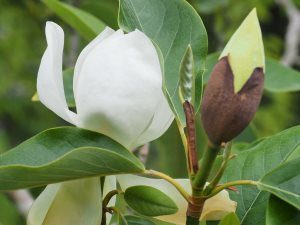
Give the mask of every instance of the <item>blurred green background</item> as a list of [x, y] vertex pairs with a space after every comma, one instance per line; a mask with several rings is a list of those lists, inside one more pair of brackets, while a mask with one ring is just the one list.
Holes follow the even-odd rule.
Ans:
[[[78, 55], [87, 42], [77, 33], [57, 16], [40, 1], [36, 0], [0, 0], [0, 153], [4, 152], [37, 133], [51, 127], [67, 124], [39, 102], [32, 102], [31, 98], [35, 91], [36, 80], [39, 63], [46, 46], [44, 32], [45, 22], [51, 20], [61, 25], [65, 32], [64, 68], [68, 68], [74, 65]], [[278, 1], [270, 0], [188, 0], [201, 16], [208, 32], [209, 44], [209, 53], [221, 50], [235, 30], [253, 7], [257, 8], [263, 34], [266, 55], [278, 60], [282, 59], [286, 47], [285, 39], [289, 20], [286, 9]], [[300, 123], [300, 96], [298, 92], [288, 93], [275, 93], [265, 92], [260, 109], [257, 113], [255, 119], [248, 129], [238, 139], [242, 141], [251, 141], [257, 138], [267, 136]], [[180, 137], [177, 132], [174, 123], [167, 133], [151, 145], [149, 154], [147, 158], [147, 166], [167, 173], [176, 177], [181, 177], [185, 175], [184, 157]], [[65, 2], [85, 10], [97, 17], [112, 28], [117, 29], [117, 20], [118, 0], [70, 0]], [[206, 137], [199, 128], [199, 146], [203, 146]], [[290, 2], [296, 7], [300, 7], [300, 0]], [[294, 61], [289, 66], [299, 69]], [[16, 224], [21, 224], [19, 217], [15, 217]], [[0, 197], [0, 201], [10, 204], [7, 199], [2, 201]], [[1, 209], [4, 205], [0, 205], [0, 219], [1, 217]]]

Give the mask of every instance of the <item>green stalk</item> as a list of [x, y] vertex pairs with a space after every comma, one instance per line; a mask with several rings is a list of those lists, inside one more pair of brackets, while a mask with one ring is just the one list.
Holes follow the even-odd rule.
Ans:
[[201, 196], [203, 190], [206, 182], [212, 169], [214, 162], [219, 152], [220, 148], [219, 146], [215, 146], [209, 143], [204, 154], [202, 162], [200, 166], [200, 168], [195, 177], [192, 183], [193, 187], [193, 195], [196, 196]]

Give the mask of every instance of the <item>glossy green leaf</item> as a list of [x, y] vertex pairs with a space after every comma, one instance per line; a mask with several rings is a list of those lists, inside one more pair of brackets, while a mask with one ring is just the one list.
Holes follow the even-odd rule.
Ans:
[[278, 167], [267, 174], [259, 181], [258, 186], [261, 190], [270, 192], [285, 201], [297, 208], [300, 211], [300, 157], [294, 159], [287, 162]]
[[195, 97], [195, 81], [194, 66], [194, 62], [192, 50], [191, 46], [188, 46], [188, 47], [183, 57], [180, 67], [180, 71], [179, 90], [179, 94], [182, 102], [187, 101], [194, 105]]
[[300, 210], [296, 209], [296, 208], [277, 197], [273, 195], [271, 195], [269, 201], [266, 218], [266, 225], [299, 225], [300, 223]]
[[[265, 90], [272, 92], [286, 92], [299, 91], [300, 89], [300, 72], [297, 71], [289, 67], [283, 65], [279, 62], [275, 60], [270, 58], [266, 58], [266, 67], [265, 82], [264, 86]], [[213, 68], [217, 61], [219, 56], [219, 53], [213, 53], [209, 55], [208, 55], [206, 63], [206, 70], [204, 76], [204, 83], [207, 83]]]
[[[63, 71], [63, 78], [64, 88], [65, 96], [67, 103], [68, 106], [72, 108], [76, 106], [73, 91], [73, 75], [74, 69], [70, 68]], [[37, 92], [32, 96], [32, 101], [39, 101], [39, 98]]]
[[[127, 225], [155, 225], [155, 223], [150, 220], [147, 219], [142, 217], [132, 215], [128, 215], [124, 217], [127, 223]], [[125, 225], [123, 222], [122, 225]]]
[[195, 63], [195, 72], [196, 76], [195, 87], [195, 110], [199, 109], [202, 86], [202, 76], [204, 69], [204, 65], [207, 52], [207, 36], [205, 28], [201, 19], [197, 13], [187, 1], [179, 0], [120, 0], [119, 21], [120, 27], [126, 31], [131, 31], [135, 29], [139, 29], [149, 36], [159, 48], [162, 53], [165, 79], [165, 84], [167, 91], [173, 110], [182, 123], [185, 124], [185, 118], [178, 92], [179, 85], [179, 73], [181, 61], [189, 44], [191, 45]]
[[14, 189], [37, 186], [74, 179], [95, 176], [100, 176], [127, 173], [135, 173], [142, 172], [144, 168], [143, 164], [131, 153], [121, 145], [109, 138], [101, 134], [73, 127], [61, 127], [47, 130], [22, 143], [13, 149], [1, 155], [0, 160], [0, 190]]
[[133, 209], [143, 215], [148, 216], [157, 216], [173, 214], [177, 212], [178, 208], [172, 199], [158, 189], [148, 186], [144, 186], [134, 186], [127, 188], [125, 192], [124, 197], [128, 205]]
[[86, 40], [91, 40], [97, 36], [105, 27], [105, 24], [100, 20], [96, 17], [84, 11], [77, 8], [56, 0], [42, 0], [47, 6], [49, 8], [53, 11], [62, 19], [68, 24], [81, 34]]
[[240, 223], [239, 219], [235, 213], [230, 213], [222, 219], [219, 224], [220, 225], [240, 225]]
[[[243, 151], [237, 152], [237, 157], [229, 161], [228, 166], [225, 171], [224, 177], [221, 182], [226, 182], [236, 180], [245, 180], [243, 179], [259, 180], [266, 174], [287, 161], [294, 159], [300, 156], [300, 125], [286, 130], [273, 136], [268, 137], [262, 140], [249, 145], [249, 147], [245, 147]], [[238, 192], [230, 192], [231, 199], [238, 203], [237, 211], [236, 212], [240, 220], [242, 225], [265, 225], [265, 214], [269, 195], [268, 192], [262, 191], [252, 186], [237, 186]]]

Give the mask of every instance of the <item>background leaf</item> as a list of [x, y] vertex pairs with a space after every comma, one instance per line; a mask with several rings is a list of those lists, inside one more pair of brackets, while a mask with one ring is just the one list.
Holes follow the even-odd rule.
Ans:
[[13, 202], [9, 200], [9, 198], [5, 195], [1, 193], [0, 194], [0, 225], [21, 225], [25, 224], [20, 215], [16, 207], [13, 203]]
[[13, 189], [28, 187], [39, 186], [47, 184], [74, 179], [95, 176], [100, 176], [127, 173], [137, 173], [142, 172], [144, 168], [141, 162], [137, 158], [121, 145], [109, 138], [101, 134], [73, 127], [61, 127], [47, 130], [22, 143], [8, 152], [1, 155], [0, 160], [0, 190]]
[[259, 181], [258, 186], [261, 190], [268, 191], [297, 208], [300, 211], [300, 172], [299, 174], [300, 168], [300, 157], [289, 161], [285, 163], [273, 170], [267, 174]]
[[[288, 161], [296, 158], [300, 156], [300, 125], [286, 130], [273, 136], [268, 137], [262, 140], [250, 145], [238, 153], [237, 157], [233, 159], [229, 162], [223, 178], [222, 177], [222, 182], [245, 179], [258, 180], [262, 178], [263, 176], [276, 167]], [[265, 214], [269, 195], [267, 192], [263, 192], [251, 186], [237, 186], [238, 193], [230, 192], [231, 199], [238, 203], [237, 211], [236, 212], [240, 219], [242, 225], [265, 225]]]
[[299, 225], [300, 223], [300, 211], [294, 207], [277, 197], [273, 195], [271, 195], [269, 201], [267, 212], [266, 221], [266, 225]]
[[105, 24], [100, 20], [98, 18], [87, 12], [70, 5], [67, 4], [56, 0], [42, 0], [47, 6], [49, 8], [52, 10], [59, 16], [68, 24], [71, 26], [82, 35], [85, 39], [90, 40], [94, 38], [105, 28]]
[[124, 197], [127, 203], [131, 208], [145, 216], [157, 216], [173, 214], [177, 212], [178, 208], [172, 199], [158, 189], [148, 186], [144, 186], [133, 186], [126, 189]]
[[192, 49], [195, 62], [196, 84], [195, 109], [199, 109], [202, 86], [202, 76], [204, 69], [204, 65], [207, 52], [207, 36], [206, 31], [201, 19], [194, 9], [186, 1], [178, 0], [168, 1], [170, 0], [120, 0], [119, 23], [120, 27], [126, 31], [130, 31], [137, 29], [142, 31], [152, 39], [162, 52], [164, 66], [165, 84], [174, 112], [180, 120], [182, 124], [185, 124], [185, 119], [178, 91], [179, 75], [179, 70], [181, 61], [188, 45], [191, 44]]

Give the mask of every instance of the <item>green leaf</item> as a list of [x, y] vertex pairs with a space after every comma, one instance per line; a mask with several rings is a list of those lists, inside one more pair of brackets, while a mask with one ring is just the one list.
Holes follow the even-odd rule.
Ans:
[[[259, 180], [267, 173], [284, 163], [300, 156], [300, 125], [286, 130], [273, 136], [268, 137], [262, 140], [249, 145], [249, 147], [245, 147], [242, 151], [236, 153], [238, 153], [237, 157], [229, 161], [228, 166], [225, 171], [225, 173], [221, 182], [226, 182], [230, 181], [247, 179], [254, 180]], [[269, 194], [251, 186], [237, 186], [238, 193], [230, 192], [231, 199], [238, 203], [237, 211], [236, 212], [240, 219], [242, 225], [265, 225], [265, 215]]]
[[300, 211], [291, 205], [287, 203], [279, 198], [273, 195], [271, 195], [269, 201], [266, 218], [266, 225], [299, 225], [300, 223]]
[[179, 90], [179, 94], [182, 102], [187, 101], [194, 105], [195, 101], [195, 84], [194, 63], [192, 50], [190, 45], [189, 45], [182, 60], [180, 67], [180, 71]]
[[96, 17], [84, 11], [77, 8], [56, 0], [42, 0], [47, 6], [49, 8], [53, 11], [63, 20], [81, 34], [86, 40], [90, 40], [94, 38], [105, 28], [105, 24], [100, 20]]
[[240, 222], [236, 214], [234, 213], [230, 213], [224, 217], [220, 222], [219, 225], [240, 225]]
[[[67, 103], [68, 106], [72, 108], [76, 106], [73, 91], [73, 77], [74, 69], [70, 68], [63, 71], [63, 78], [64, 88], [65, 96]], [[32, 101], [39, 101], [39, 98], [37, 92], [32, 96]]]
[[300, 211], [300, 157], [289, 161], [285, 163], [273, 170], [267, 174], [259, 181], [258, 186], [261, 190], [270, 192], [285, 201], [297, 208]]
[[[127, 225], [154, 225], [156, 224], [152, 222], [152, 221], [142, 217], [130, 215], [126, 215], [128, 216], [125, 216], [125, 219], [127, 223]], [[124, 222], [123, 225], [125, 225]]]
[[22, 143], [8, 152], [1, 155], [0, 160], [0, 190], [14, 189], [37, 186], [79, 178], [127, 173], [138, 173], [144, 171], [144, 166], [136, 157], [121, 145], [109, 138], [101, 134], [73, 127], [61, 127], [47, 130]]
[[159, 190], [149, 186], [144, 186], [133, 186], [126, 189], [124, 197], [127, 203], [131, 208], [145, 216], [157, 216], [173, 214], [177, 212], [178, 208], [172, 199], [165, 194]]
[[187, 1], [179, 0], [120, 0], [119, 20], [119, 24], [121, 28], [128, 32], [138, 28], [151, 38], [161, 51], [163, 56], [164, 73], [166, 90], [175, 114], [183, 125], [185, 124], [185, 118], [178, 92], [180, 78], [179, 73], [181, 61], [189, 44], [191, 45], [195, 62], [195, 73], [196, 77], [195, 86], [195, 111], [199, 110], [202, 87], [202, 75], [204, 70], [205, 60], [207, 52], [207, 36], [205, 28], [201, 19], [197, 13]]
[[[286, 92], [299, 91], [300, 89], [300, 72], [297, 71], [289, 67], [283, 65], [279, 62], [275, 60], [270, 58], [266, 58], [266, 67], [265, 82], [264, 86], [265, 90], [272, 92]], [[204, 76], [204, 83], [207, 83], [213, 68], [217, 61], [219, 56], [219, 53], [213, 53], [209, 55], [208, 55], [206, 63], [206, 70]]]

